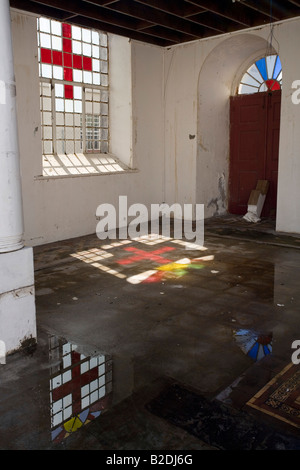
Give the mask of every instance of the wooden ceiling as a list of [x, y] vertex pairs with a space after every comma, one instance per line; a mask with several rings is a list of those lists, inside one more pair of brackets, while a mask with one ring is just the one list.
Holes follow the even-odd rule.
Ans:
[[164, 47], [213, 36], [268, 24], [300, 16], [300, 0], [224, 0], [220, 1], [216, 0], [10, 0], [11, 7], [43, 16], [49, 17], [80, 26], [92, 28], [127, 37], [148, 43]]

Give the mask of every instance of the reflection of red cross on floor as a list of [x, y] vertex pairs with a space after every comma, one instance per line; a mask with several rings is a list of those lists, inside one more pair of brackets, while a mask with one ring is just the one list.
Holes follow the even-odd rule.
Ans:
[[[41, 62], [58, 66], [63, 66], [63, 77], [65, 81], [73, 82], [73, 68], [75, 69], [87, 71], [92, 71], [92, 59], [91, 57], [74, 54], [72, 54], [72, 40], [71, 25], [64, 24], [62, 25], [63, 35], [63, 50], [61, 51], [43, 48], [41, 48]], [[65, 99], [73, 99], [73, 85], [65, 85]]]
[[126, 251], [135, 253], [134, 255], [126, 259], [118, 261], [119, 264], [124, 264], [122, 265], [131, 264], [137, 261], [149, 260], [157, 262], [161, 264], [171, 263], [171, 260], [165, 258], [159, 255], [161, 255], [161, 254], [175, 250], [175, 248], [170, 247], [166, 247], [150, 252], [152, 251], [147, 251], [141, 250], [133, 247], [129, 247], [124, 249]]
[[75, 364], [71, 370], [72, 376], [71, 380], [60, 386], [52, 390], [52, 398], [53, 402], [54, 402], [63, 398], [72, 393], [72, 415], [79, 414], [81, 411], [81, 388], [86, 385], [98, 378], [98, 366], [95, 367], [81, 374], [80, 369], [80, 354], [75, 351], [72, 351], [71, 356], [72, 364]]

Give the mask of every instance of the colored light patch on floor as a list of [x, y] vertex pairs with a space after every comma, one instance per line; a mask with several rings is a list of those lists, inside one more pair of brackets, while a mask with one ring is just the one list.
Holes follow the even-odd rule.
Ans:
[[159, 263], [171, 263], [171, 260], [161, 256], [176, 249], [172, 247], [165, 247], [158, 250], [151, 251], [147, 251], [143, 250], [133, 247], [124, 248], [124, 250], [130, 253], [134, 254], [128, 258], [123, 259], [118, 261], [118, 264], [123, 265], [129, 265], [141, 261], [153, 261]]
[[[192, 259], [186, 258], [174, 261], [177, 251], [177, 247], [167, 246], [161, 247], [158, 249], [151, 249], [150, 246], [164, 242], [172, 242], [176, 244], [181, 248], [191, 249], [195, 250], [195, 244], [181, 240], [176, 240], [151, 234], [150, 235], [141, 237], [134, 239], [135, 243], [141, 243], [149, 246], [150, 249], [141, 249], [137, 246], [125, 246], [134, 242], [131, 240], [122, 240], [103, 245], [99, 248], [94, 247], [87, 250], [83, 250], [71, 254], [72, 257], [84, 262], [106, 273], [127, 281], [132, 284], [158, 282], [165, 279], [170, 279], [179, 278], [185, 275], [191, 270], [202, 269], [205, 262], [212, 261], [215, 257], [211, 255]], [[145, 262], [155, 263], [155, 266], [145, 271], [139, 272], [129, 277], [118, 269], [118, 265], [131, 268], [140, 263], [142, 267]], [[198, 251], [204, 251], [208, 249], [202, 246]], [[166, 257], [167, 254], [172, 254], [173, 260]], [[113, 253], [113, 249], [119, 249]]]
[[[107, 252], [103, 249], [94, 248], [89, 250], [79, 252], [71, 254], [71, 256], [79, 260], [89, 264], [94, 267], [102, 271], [113, 275], [118, 278], [123, 279], [127, 277], [115, 269], [113, 269], [99, 262], [101, 260], [106, 260], [115, 256], [111, 253]], [[107, 249], [114, 248], [110, 245]], [[115, 246], [121, 246], [121, 243], [119, 243]]]
[[136, 242], [142, 243], [148, 245], [154, 245], [162, 243], [171, 240], [171, 238], [156, 234], [148, 234], [150, 235], [145, 235], [140, 237], [134, 238], [133, 241], [138, 241]]
[[208, 248], [203, 245], [198, 244], [196, 243], [178, 239], [172, 239], [171, 242], [183, 247], [188, 250], [206, 251]]
[[150, 270], [145, 272], [138, 275], [132, 276], [127, 279], [128, 282], [133, 284], [146, 283], [153, 283], [169, 279], [180, 278], [187, 274], [191, 270], [196, 269], [202, 269], [206, 266], [188, 258], [185, 258], [180, 260], [163, 265], [158, 267], [154, 270]]
[[108, 250], [132, 243], [132, 242], [133, 241], [125, 239], [127, 240], [123, 240], [104, 245], [101, 246], [101, 249], [106, 250]]
[[113, 254], [109, 253], [108, 253], [104, 250], [94, 248], [96, 249], [92, 249], [71, 254], [71, 256], [85, 262], [86, 263], [93, 263], [93, 262], [109, 258], [113, 256]]

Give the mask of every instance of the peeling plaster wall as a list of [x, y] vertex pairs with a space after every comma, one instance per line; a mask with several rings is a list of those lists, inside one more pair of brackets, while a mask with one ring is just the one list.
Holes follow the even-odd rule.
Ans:
[[227, 212], [229, 153], [229, 131], [230, 127], [229, 116], [229, 100], [232, 93], [232, 85], [237, 71], [247, 58], [258, 52], [266, 50], [267, 44], [265, 40], [254, 35], [241, 33], [227, 38], [216, 45], [206, 58], [200, 70], [198, 86], [198, 132], [197, 167], [197, 189], [196, 196], [198, 201], [204, 203], [207, 217]]
[[130, 173], [77, 177], [35, 179], [42, 174], [42, 156], [39, 99], [39, 84], [37, 54], [36, 21], [34, 16], [12, 11], [12, 23], [17, 94], [17, 101], [25, 235], [26, 244], [32, 246], [75, 237], [95, 233], [97, 222], [95, 215], [98, 205], [105, 203], [114, 204], [118, 209], [119, 195], [128, 195], [128, 205], [138, 202], [149, 207], [154, 197], [161, 203], [163, 188], [163, 120], [162, 93], [163, 53], [161, 48], [146, 45], [123, 38], [110, 36], [111, 44], [111, 66], [110, 73], [112, 93], [115, 93], [110, 103], [112, 148], [119, 158], [137, 170]]
[[[171, 203], [175, 201], [180, 203], [191, 202], [205, 205], [205, 218], [226, 212], [228, 199], [229, 139], [229, 96], [234, 93], [243, 71], [262, 54], [266, 52], [270, 28], [268, 26], [254, 29], [172, 47], [165, 51], [164, 81], [165, 119], [165, 134], [166, 202]], [[300, 61], [295, 59], [299, 56], [298, 48], [300, 37], [300, 18], [274, 25], [273, 49], [280, 55], [283, 67], [283, 78], [278, 188], [277, 230], [300, 233], [300, 161], [299, 157], [300, 141], [300, 105], [293, 104], [291, 98], [293, 80], [300, 80]], [[189, 140], [189, 134], [197, 135], [195, 139]]]
[[[174, 200], [180, 203], [191, 202], [205, 205], [205, 217], [222, 214], [227, 211], [227, 198], [229, 155], [229, 99], [237, 72], [243, 63], [255, 52], [260, 52], [266, 48], [266, 40], [253, 32], [221, 37], [208, 40], [192, 42], [171, 48], [165, 53], [165, 141], [166, 177], [166, 202]], [[192, 142], [188, 141], [188, 134], [193, 134], [197, 137]]]

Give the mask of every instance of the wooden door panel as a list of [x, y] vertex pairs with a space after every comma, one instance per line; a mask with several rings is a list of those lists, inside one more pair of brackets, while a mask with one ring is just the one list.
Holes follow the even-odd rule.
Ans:
[[261, 179], [264, 169], [263, 159], [261, 157], [261, 150], [264, 146], [265, 138], [265, 102], [264, 97], [260, 94], [244, 95], [231, 98], [230, 107], [230, 120], [231, 124], [230, 133], [230, 166], [229, 189], [230, 198], [229, 201], [229, 212], [236, 214], [245, 214], [249, 197], [251, 190], [255, 188], [257, 179]]
[[240, 165], [244, 166], [245, 168], [254, 169], [258, 167], [260, 163], [258, 158], [260, 153], [260, 148], [262, 144], [262, 138], [261, 131], [256, 129], [251, 129], [240, 129], [240, 133], [238, 143], [239, 161]]
[[270, 94], [266, 93], [258, 93], [251, 95], [240, 95], [230, 99], [230, 156], [229, 179], [229, 213], [244, 215], [247, 211], [248, 200], [251, 192], [256, 186], [258, 179], [267, 179], [270, 184], [262, 215], [268, 217], [276, 212], [277, 192], [278, 163], [281, 91]]
[[[261, 117], [260, 115], [261, 111], [261, 99], [257, 99], [256, 95], [255, 98], [251, 101], [255, 101], [252, 103], [245, 103], [245, 101], [241, 107], [240, 105], [239, 112], [239, 120], [240, 124], [244, 124], [248, 125], [252, 122], [253, 123], [260, 121]], [[250, 95], [253, 96], [255, 95]]]

